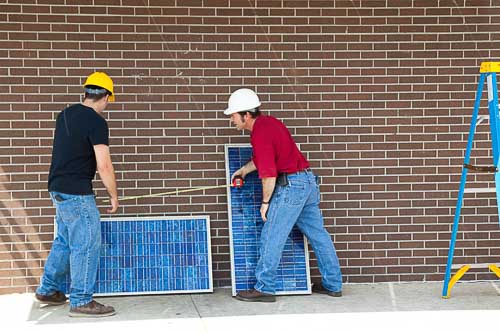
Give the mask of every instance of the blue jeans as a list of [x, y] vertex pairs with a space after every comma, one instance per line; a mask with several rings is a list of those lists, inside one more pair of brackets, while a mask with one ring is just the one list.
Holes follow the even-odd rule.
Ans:
[[276, 186], [267, 215], [268, 220], [264, 224], [261, 235], [260, 256], [256, 269], [257, 282], [254, 288], [262, 293], [275, 294], [275, 276], [286, 240], [295, 224], [308, 239], [316, 255], [318, 262], [318, 267], [322, 276], [322, 286], [331, 291], [342, 291], [342, 276], [337, 255], [330, 236], [324, 227], [322, 214], [319, 208], [320, 196], [319, 188], [314, 175], [311, 171], [304, 171], [288, 176], [289, 184], [285, 186]]
[[100, 217], [96, 204], [94, 195], [73, 195], [56, 192], [51, 192], [50, 195], [56, 208], [57, 236], [53, 242], [51, 250], [45, 265], [41, 283], [36, 292], [42, 295], [50, 295], [59, 290], [66, 281], [68, 273], [71, 277], [70, 296], [70, 307], [76, 307], [91, 303], [95, 285], [100, 253], [101, 240]]

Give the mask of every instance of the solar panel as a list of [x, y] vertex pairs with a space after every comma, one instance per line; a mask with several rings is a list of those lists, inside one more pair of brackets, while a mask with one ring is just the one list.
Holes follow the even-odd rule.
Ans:
[[[256, 172], [246, 175], [244, 187], [240, 188], [228, 187], [228, 206], [231, 252], [232, 293], [234, 297], [238, 291], [252, 289], [256, 283], [255, 270], [259, 254], [259, 242], [263, 224], [260, 214], [260, 209], [262, 198], [262, 189], [261, 182]], [[294, 227], [286, 242], [277, 272], [276, 283], [276, 295], [293, 294], [309, 294], [311, 290], [309, 266], [309, 258], [307, 248], [307, 241], [298, 228]], [[232, 174], [251, 159], [253, 149], [248, 145], [225, 145], [226, 161], [226, 171], [228, 183]]]
[[[210, 238], [210, 224], [208, 216], [181, 216], [179, 217], [162, 217], [101, 219], [102, 242], [99, 265], [95, 290], [95, 295], [104, 296], [148, 294], [161, 294], [213, 292]], [[69, 294], [69, 277], [62, 289], [65, 293]]]

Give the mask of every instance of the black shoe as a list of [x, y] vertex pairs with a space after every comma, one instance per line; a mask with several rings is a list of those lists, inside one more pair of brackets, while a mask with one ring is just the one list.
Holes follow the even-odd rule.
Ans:
[[336, 297], [341, 297], [342, 295], [342, 291], [331, 291], [323, 287], [321, 283], [314, 283], [312, 287], [312, 292], [323, 294], [328, 294], [329, 296]]
[[89, 303], [82, 306], [76, 307], [71, 307], [69, 314], [70, 317], [102, 317], [111, 316], [117, 313], [112, 306], [107, 306], [99, 303], [93, 300]]
[[64, 293], [60, 291], [57, 291], [51, 295], [42, 295], [37, 293], [36, 292], [35, 297], [41, 304], [54, 305], [61, 305], [66, 303], [67, 299], [67, 298]]
[[238, 300], [250, 302], [274, 302], [277, 300], [276, 299], [275, 295], [263, 293], [258, 291], [259, 290], [252, 289], [250, 290], [242, 291], [238, 293], [237, 293], [236, 297]]

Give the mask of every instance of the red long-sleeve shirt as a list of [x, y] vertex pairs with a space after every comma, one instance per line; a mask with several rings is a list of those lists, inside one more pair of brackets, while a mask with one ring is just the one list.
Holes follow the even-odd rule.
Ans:
[[294, 173], [305, 169], [309, 167], [309, 163], [298, 149], [296, 144], [285, 125], [279, 120], [271, 116], [267, 116], [261, 115], [256, 118], [251, 134], [251, 144], [253, 148], [253, 155], [252, 159], [257, 169], [260, 178], [276, 177], [281, 173]]

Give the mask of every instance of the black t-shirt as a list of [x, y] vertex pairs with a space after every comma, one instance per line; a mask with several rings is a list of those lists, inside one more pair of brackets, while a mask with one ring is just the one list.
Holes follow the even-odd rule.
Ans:
[[51, 165], [49, 174], [48, 185], [48, 190], [53, 191], [70, 194], [82, 195], [93, 194], [92, 185], [92, 180], [95, 176], [96, 170], [96, 160], [93, 146], [100, 144], [109, 145], [109, 130], [106, 120], [93, 109], [80, 104], [76, 104], [67, 108], [60, 113], [57, 118], [54, 139]]

